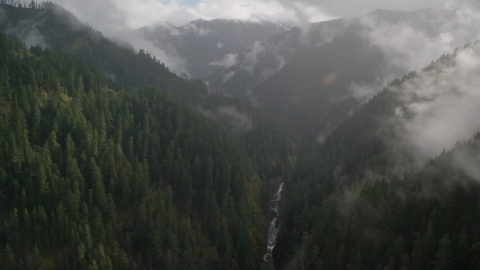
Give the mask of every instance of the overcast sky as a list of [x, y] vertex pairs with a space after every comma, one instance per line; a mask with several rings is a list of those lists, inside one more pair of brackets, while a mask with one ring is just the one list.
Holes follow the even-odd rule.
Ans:
[[206, 0], [81, 0], [52, 0], [71, 11], [82, 20], [88, 22], [101, 31], [111, 27], [122, 28], [137, 28], [154, 23], [167, 21], [175, 25], [180, 25], [199, 18], [207, 19], [220, 18], [230, 18], [250, 20], [261, 19], [294, 22], [298, 23], [320, 21], [334, 18], [359, 16], [376, 9], [415, 10], [430, 7], [442, 8], [446, 5], [458, 6], [460, 1], [474, 3], [480, 0], [339, 0]]

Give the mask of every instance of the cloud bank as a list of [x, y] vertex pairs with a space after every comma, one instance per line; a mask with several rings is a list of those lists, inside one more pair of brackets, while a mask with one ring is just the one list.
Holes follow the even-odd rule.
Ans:
[[293, 21], [297, 20], [294, 12], [286, 8], [280, 3], [276, 1], [250, 0], [210, 0], [196, 1], [195, 4], [186, 4], [181, 1], [172, 0], [168, 1], [146, 0], [86, 0], [82, 1], [70, 0], [53, 0], [53, 2], [63, 6], [81, 18], [82, 20], [92, 22], [93, 26], [100, 29], [107, 27], [116, 27], [109, 24], [115, 22], [120, 22], [132, 29], [164, 21], [171, 23], [176, 26], [184, 25], [189, 22], [200, 18], [208, 20], [218, 18], [253, 20], [272, 20]]
[[86, 0], [82, 1], [70, 0], [53, 0], [53, 2], [61, 5], [73, 12], [83, 20], [91, 22], [95, 28], [116, 27], [108, 24], [120, 21], [132, 28], [136, 28], [163, 21], [168, 21], [178, 26], [199, 18], [208, 19], [220, 18], [252, 20], [265, 20], [284, 21], [300, 23], [305, 21], [312, 22], [321, 21], [332, 18], [361, 16], [376, 9], [386, 9], [410, 11], [430, 7], [442, 7], [447, 4], [456, 5], [461, 2], [476, 2], [472, 0], [407, 0], [403, 1], [391, 0], [325, 0], [321, 1], [313, 0], [298, 0], [294, 1], [286, 0], [200, 0], [194, 1], [168, 0], [164, 1], [154, 0]]
[[378, 75], [377, 80], [370, 85], [360, 81], [350, 85], [350, 91], [353, 96], [363, 100], [382, 90], [389, 82], [412, 71], [419, 71], [441, 56], [452, 52], [457, 48], [474, 41], [480, 37], [478, 30], [480, 26], [480, 11], [476, 5], [464, 3], [460, 5], [446, 5], [441, 9], [428, 9], [404, 14], [396, 12], [384, 11], [375, 12], [355, 20], [367, 28], [363, 32], [363, 36], [367, 38], [371, 44], [380, 48], [385, 56], [382, 70]]
[[217, 121], [221, 123], [226, 125], [234, 134], [242, 134], [253, 130], [253, 123], [250, 118], [246, 115], [238, 111], [236, 107], [232, 106], [221, 106], [213, 110], [209, 110], [199, 107], [196, 108], [198, 112], [205, 116], [213, 121]]
[[211, 62], [210, 65], [215, 66], [217, 66], [227, 68], [233, 65], [237, 62], [238, 54], [227, 54], [223, 59]]
[[[407, 10], [415, 10], [420, 8], [431, 7], [457, 6], [461, 3], [474, 1], [457, 0], [453, 1], [435, 0], [408, 0], [400, 2], [393, 0], [361, 0], [357, 1], [343, 0], [327, 0], [323, 1], [307, 0], [288, 1], [284, 0], [204, 0], [192, 1], [168, 0], [164, 1], [154, 0], [52, 0], [62, 6], [109, 37], [113, 37], [131, 43], [137, 50], [142, 48], [154, 55], [171, 69], [178, 74], [188, 76], [185, 67], [185, 60], [152, 45], [139, 35], [134, 35], [133, 30], [148, 25], [166, 22], [172, 25], [182, 25], [199, 18], [208, 19], [219, 18], [253, 20], [267, 20], [284, 22], [289, 24], [309, 26], [309, 22], [322, 21], [334, 18], [360, 16], [377, 8]], [[409, 35], [406, 31], [403, 35]]]
[[398, 93], [398, 97], [402, 105], [396, 108], [393, 124], [396, 133], [399, 139], [394, 148], [409, 152], [411, 158], [415, 158], [416, 163], [420, 165], [424, 164], [430, 159], [439, 155], [442, 151], [452, 149], [458, 140], [464, 141], [473, 137], [480, 129], [480, 87], [480, 45], [478, 43], [463, 50], [458, 50], [447, 63], [436, 63], [435, 68], [424, 72], [393, 90]]

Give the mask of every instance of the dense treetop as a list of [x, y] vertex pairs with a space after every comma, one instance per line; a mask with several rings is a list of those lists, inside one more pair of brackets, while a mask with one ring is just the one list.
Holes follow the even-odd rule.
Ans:
[[130, 91], [113, 82], [101, 74], [59, 52], [35, 47], [28, 51], [17, 41], [0, 34], [0, 135], [1, 154], [0, 181], [0, 215], [4, 221], [0, 224], [1, 260], [6, 269], [38, 269], [195, 269], [258, 269], [261, 259], [265, 221], [259, 206], [261, 182], [246, 154], [226, 131], [167, 94], [151, 87]]

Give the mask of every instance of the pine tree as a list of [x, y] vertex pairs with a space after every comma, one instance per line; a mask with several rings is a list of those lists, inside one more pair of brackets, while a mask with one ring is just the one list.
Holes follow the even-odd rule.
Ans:
[[439, 241], [438, 250], [436, 254], [436, 259], [434, 264], [435, 266], [435, 270], [443, 270], [450, 269], [451, 267], [451, 257], [452, 259], [451, 244], [452, 244], [449, 237], [449, 233], [445, 234], [443, 238]]

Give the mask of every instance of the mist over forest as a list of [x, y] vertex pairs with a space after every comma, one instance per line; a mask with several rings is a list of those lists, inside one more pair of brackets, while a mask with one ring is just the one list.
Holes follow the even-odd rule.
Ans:
[[407, 270], [480, 269], [480, 11], [478, 0], [408, 0], [404, 1], [360, 0], [315, 1], [311, 0], [56, 0], [47, 2], [0, 0], [0, 269], [80, 269], [133, 270], [182, 269], [260, 269], [264, 270], [317, 269], [349, 270], [358, 269]]

